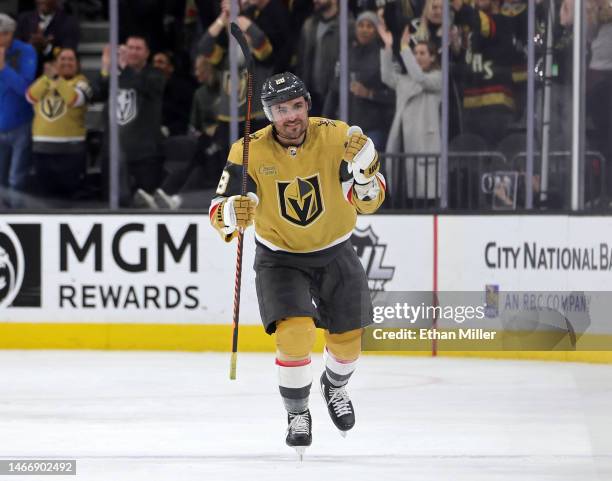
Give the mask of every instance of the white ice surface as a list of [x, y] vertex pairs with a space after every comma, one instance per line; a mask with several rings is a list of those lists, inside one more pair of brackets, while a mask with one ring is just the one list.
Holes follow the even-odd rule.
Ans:
[[[314, 441], [300, 465], [293, 451], [284, 444], [286, 421], [277, 386], [272, 354], [238, 354], [238, 381], [228, 380], [229, 354], [10, 351], [0, 352], [0, 458], [77, 458], [78, 476], [29, 477], [23, 476], [0, 479], [175, 481], [257, 480], [274, 481], [451, 480], [455, 481], [612, 480], [612, 367], [603, 365], [465, 359], [364, 356], [348, 388], [356, 409], [357, 425], [344, 440], [332, 425], [315, 384], [311, 396]], [[321, 355], [312, 359], [315, 383], [322, 369]]]

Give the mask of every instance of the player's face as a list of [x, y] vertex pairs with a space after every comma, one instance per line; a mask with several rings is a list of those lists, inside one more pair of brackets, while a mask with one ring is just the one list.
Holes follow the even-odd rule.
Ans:
[[306, 99], [303, 96], [280, 104], [273, 105], [271, 108], [274, 126], [279, 136], [291, 140], [297, 140], [305, 133], [308, 123], [308, 107]]

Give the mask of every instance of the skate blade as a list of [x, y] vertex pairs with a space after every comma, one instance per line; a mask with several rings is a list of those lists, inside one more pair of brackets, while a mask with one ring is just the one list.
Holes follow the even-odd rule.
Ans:
[[305, 453], [306, 446], [295, 446], [294, 449], [295, 449], [298, 456], [298, 460], [301, 462], [303, 461], [304, 451]]
[[348, 432], [346, 431], [339, 430], [339, 432], [342, 438], [346, 438]]

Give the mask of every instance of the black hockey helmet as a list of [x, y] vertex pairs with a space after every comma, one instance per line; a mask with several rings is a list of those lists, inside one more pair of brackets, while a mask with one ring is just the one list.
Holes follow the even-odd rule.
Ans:
[[261, 100], [266, 116], [271, 123], [273, 119], [271, 108], [274, 105], [303, 96], [308, 104], [308, 111], [311, 107], [311, 97], [303, 81], [291, 72], [285, 72], [280, 74], [276, 74], [266, 79], [262, 87]]

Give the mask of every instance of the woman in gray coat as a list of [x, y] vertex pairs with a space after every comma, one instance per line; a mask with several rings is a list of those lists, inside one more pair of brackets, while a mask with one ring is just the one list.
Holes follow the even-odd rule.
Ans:
[[[401, 72], [401, 67], [394, 61], [392, 51], [393, 37], [383, 26], [378, 30], [385, 43], [385, 49], [381, 51], [381, 76], [384, 83], [396, 91], [396, 107], [386, 147], [387, 153], [432, 154], [437, 157], [415, 156], [407, 160], [405, 186], [405, 194], [411, 199], [436, 199], [436, 190], [436, 162], [440, 149], [440, 111], [442, 80], [442, 74], [438, 64], [436, 47], [431, 43], [417, 42], [414, 53], [410, 47], [410, 35], [408, 26], [404, 31], [401, 41], [400, 55], [406, 73]], [[386, 164], [386, 174], [392, 195], [398, 183], [399, 160], [388, 160]]]

